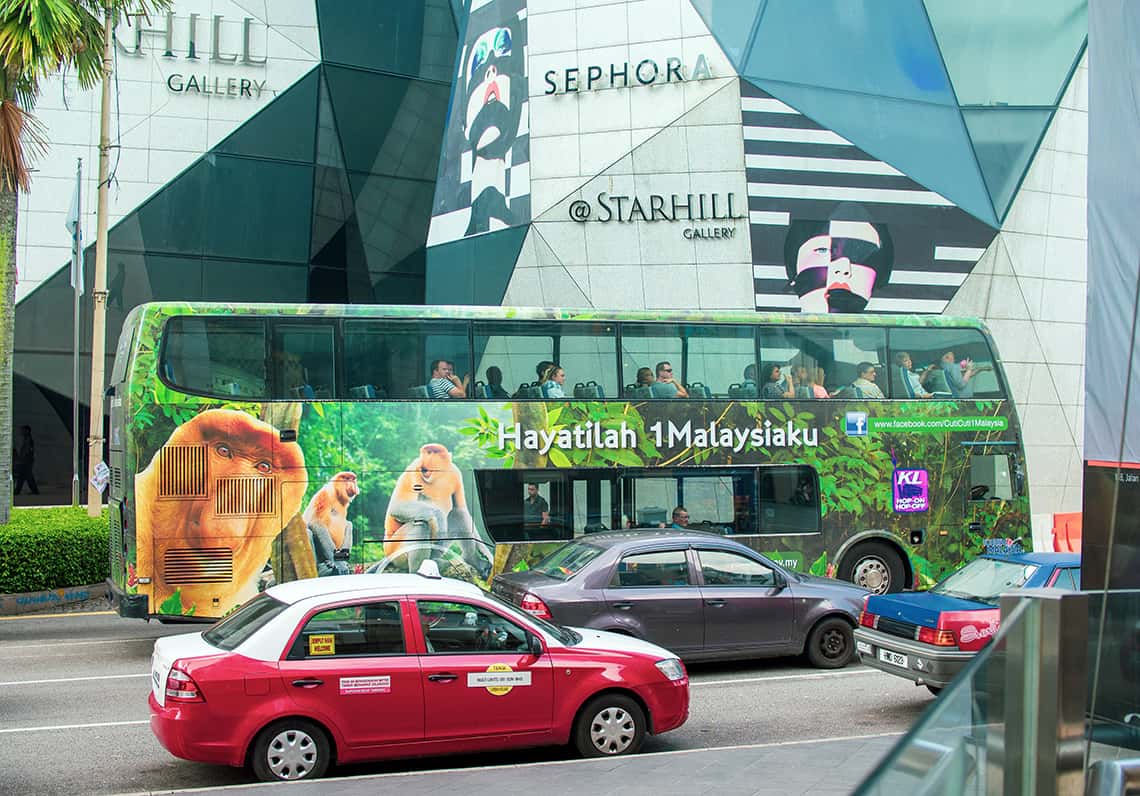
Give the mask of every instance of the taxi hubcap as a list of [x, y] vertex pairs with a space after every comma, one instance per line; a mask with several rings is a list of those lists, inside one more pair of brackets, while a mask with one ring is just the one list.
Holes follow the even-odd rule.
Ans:
[[299, 730], [288, 730], [277, 734], [269, 744], [267, 755], [269, 768], [278, 778], [286, 780], [300, 779], [310, 773], [317, 761], [317, 745], [311, 736]]
[[611, 755], [620, 754], [630, 747], [633, 741], [636, 728], [633, 718], [625, 711], [616, 707], [608, 707], [598, 712], [592, 720], [590, 731], [592, 741], [596, 748], [603, 753]]
[[853, 581], [858, 585], [877, 594], [885, 594], [890, 586], [890, 574], [884, 562], [877, 558], [865, 558], [856, 563]]

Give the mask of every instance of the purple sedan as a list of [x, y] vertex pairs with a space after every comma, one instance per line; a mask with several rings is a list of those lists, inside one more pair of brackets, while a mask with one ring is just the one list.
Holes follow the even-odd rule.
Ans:
[[805, 654], [813, 665], [823, 668], [841, 668], [854, 658], [853, 633], [867, 591], [848, 583], [790, 572], [741, 544], [714, 534], [672, 530], [597, 533], [566, 543], [528, 571], [501, 574], [492, 583], [492, 592], [526, 611], [559, 624], [623, 633], [661, 645], [688, 661], [739, 659]]

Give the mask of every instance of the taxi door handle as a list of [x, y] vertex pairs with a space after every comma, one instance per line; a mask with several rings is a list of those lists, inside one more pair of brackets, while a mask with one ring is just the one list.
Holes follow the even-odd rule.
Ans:
[[301, 688], [314, 688], [323, 684], [323, 679], [312, 678], [310, 679], [300, 679], [292, 681], [292, 685]]
[[723, 607], [726, 603], [724, 599], [715, 598], [713, 599], [709, 599], [705, 601], [705, 604], [711, 607]]
[[630, 610], [633, 606], [633, 602], [622, 601], [620, 602], [615, 602], [612, 604], [614, 608], [621, 610]]
[[434, 682], [450, 682], [458, 679], [458, 675], [448, 672], [438, 673], [428, 675], [428, 680]]

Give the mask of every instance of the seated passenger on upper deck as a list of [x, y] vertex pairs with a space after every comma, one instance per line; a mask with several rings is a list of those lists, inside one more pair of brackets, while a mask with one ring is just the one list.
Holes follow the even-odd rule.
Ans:
[[453, 398], [465, 398], [469, 377], [465, 376], [461, 381], [454, 373], [454, 363], [441, 359], [431, 361], [431, 379], [428, 384], [428, 391], [431, 398], [439, 400], [445, 400]]
[[663, 361], [656, 364], [656, 380], [652, 386], [652, 394], [654, 398], [688, 398], [689, 394], [679, 382], [675, 381], [672, 366], [668, 361]]

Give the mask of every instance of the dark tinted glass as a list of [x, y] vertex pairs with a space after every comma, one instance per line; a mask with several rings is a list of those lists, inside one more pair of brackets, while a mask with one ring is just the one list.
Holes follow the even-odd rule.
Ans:
[[697, 554], [705, 586], [715, 587], [720, 586], [762, 586], [769, 587], [775, 585], [775, 578], [773, 570], [754, 560], [738, 553], [719, 550], [698, 550]]
[[288, 607], [286, 604], [274, 599], [263, 593], [254, 597], [233, 613], [203, 633], [203, 638], [207, 643], [224, 650], [232, 650]]
[[397, 601], [390, 601], [337, 607], [316, 613], [307, 621], [291, 647], [288, 658], [293, 660], [338, 657], [401, 655], [405, 653], [405, 647], [400, 606]]
[[274, 392], [272, 397], [280, 399], [325, 400], [338, 396], [335, 381], [335, 323], [279, 323], [275, 325], [272, 355]]
[[262, 399], [268, 396], [266, 360], [266, 328], [264, 320], [221, 317], [201, 317], [186, 316], [169, 319], [165, 327], [159, 376], [172, 385], [192, 392], [224, 397]]
[[623, 557], [615, 571], [611, 585], [622, 588], [677, 586], [685, 586], [691, 583], [685, 550], [633, 554]]
[[461, 379], [470, 372], [470, 356], [467, 324], [463, 322], [415, 322], [350, 320], [345, 323], [345, 377], [348, 396], [354, 398], [428, 398], [431, 362], [438, 359], [454, 361], [454, 372]]
[[760, 533], [814, 533], [819, 531], [821, 518], [818, 483], [814, 469], [806, 466], [776, 466], [759, 468], [757, 472], [760, 512]]
[[505, 470], [476, 470], [476, 477], [485, 526], [495, 542], [555, 540], [572, 538], [575, 534], [569, 473], [532, 472]]
[[347, 4], [339, 0], [318, 0], [317, 5], [323, 60], [330, 62], [444, 81], [450, 80], [457, 42], [455, 21], [448, 0], [387, 0], [382, 3]]

